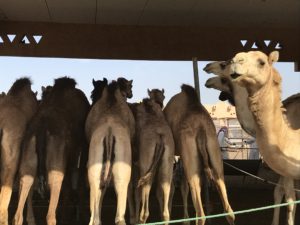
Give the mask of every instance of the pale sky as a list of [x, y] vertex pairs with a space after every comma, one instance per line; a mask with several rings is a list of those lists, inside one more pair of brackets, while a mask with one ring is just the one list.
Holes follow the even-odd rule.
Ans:
[[[115, 79], [122, 76], [128, 79], [133, 79], [133, 98], [128, 101], [133, 102], [139, 101], [147, 96], [147, 88], [164, 88], [166, 97], [165, 104], [172, 96], [180, 91], [180, 86], [184, 83], [194, 85], [192, 61], [145, 61], [123, 60], [105, 60], [83, 59], [42, 58], [16, 57], [0, 57], [0, 92], [7, 92], [10, 87], [15, 80], [20, 77], [27, 76], [31, 78], [33, 82], [32, 90], [40, 92], [41, 86], [52, 85], [54, 79], [63, 76], [68, 76], [74, 78], [77, 82], [77, 87], [84, 91], [90, 101], [90, 94], [92, 90], [92, 79], [101, 79], [105, 77], [109, 80]], [[275, 66], [279, 71], [283, 78], [283, 86], [282, 97], [283, 99], [293, 94], [300, 92], [300, 73], [294, 73], [294, 63], [276, 63]], [[205, 81], [212, 76], [205, 73], [202, 68], [209, 62], [198, 62], [200, 83], [201, 100], [203, 104], [212, 104], [218, 101], [219, 90], [207, 89], [204, 85]]]

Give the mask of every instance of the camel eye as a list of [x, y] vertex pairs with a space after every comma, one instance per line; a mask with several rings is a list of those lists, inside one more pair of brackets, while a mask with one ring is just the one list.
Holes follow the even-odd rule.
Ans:
[[258, 60], [260, 66], [264, 66], [265, 65], [265, 61], [264, 61], [261, 59]]

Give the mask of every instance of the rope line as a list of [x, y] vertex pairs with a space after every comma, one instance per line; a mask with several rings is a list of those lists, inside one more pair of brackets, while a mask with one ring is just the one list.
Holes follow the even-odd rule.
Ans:
[[[262, 181], [262, 182], [277, 186], [283, 187], [284, 189], [284, 185], [279, 184], [275, 182], [270, 181], [266, 179], [260, 177], [250, 173], [246, 171], [232, 165], [228, 163], [223, 161], [223, 163], [236, 170], [241, 172], [254, 178]], [[294, 191], [299, 192], [300, 192], [300, 189], [293, 188]]]
[[139, 225], [160, 225], [168, 223], [169, 224], [179, 223], [198, 220], [204, 219], [208, 219], [222, 217], [230, 215], [236, 215], [241, 214], [250, 213], [258, 211], [261, 211], [274, 208], [286, 206], [294, 204], [299, 204], [300, 202], [300, 200], [296, 200], [298, 201], [293, 201], [291, 202], [278, 204], [274, 205], [270, 205], [261, 207], [248, 209], [244, 210], [237, 211], [230, 213], [224, 213], [212, 215], [210, 215], [198, 217], [184, 219], [180, 219], [167, 221], [154, 222], [141, 224], [136, 224]]

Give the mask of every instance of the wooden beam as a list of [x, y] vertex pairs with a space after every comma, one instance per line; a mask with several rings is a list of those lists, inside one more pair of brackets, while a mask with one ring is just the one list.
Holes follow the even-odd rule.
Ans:
[[[280, 52], [280, 60], [292, 62], [299, 58], [300, 47], [300, 30], [289, 28], [263, 29], [237, 28], [213, 28], [191, 27], [164, 27], [142, 26], [122, 26], [75, 24], [43, 23], [23, 22], [16, 22], [0, 21], [0, 35], [4, 42], [0, 44], [0, 55], [5, 56], [57, 57], [78, 58], [121, 59], [162, 60], [189, 60], [193, 57], [197, 57], [198, 61], [209, 60], [224, 60], [230, 58], [238, 52], [251, 50], [255, 43], [259, 50], [261, 50], [267, 53], [277, 48], [281, 47]], [[34, 35], [41, 35], [42, 38], [38, 44], [34, 40]], [[17, 35], [11, 43], [6, 35], [11, 34]], [[22, 38], [26, 36], [30, 43], [28, 44], [22, 42]], [[244, 47], [240, 40], [246, 40]], [[264, 40], [271, 40], [269, 44]]]

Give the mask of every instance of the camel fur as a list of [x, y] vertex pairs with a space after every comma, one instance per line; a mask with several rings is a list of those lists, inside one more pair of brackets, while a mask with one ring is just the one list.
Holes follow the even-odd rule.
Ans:
[[[200, 176], [202, 168], [203, 168], [209, 178], [213, 180], [216, 185], [223, 203], [224, 210], [227, 212], [233, 212], [228, 201], [224, 178], [223, 165], [216, 135], [215, 127], [209, 114], [200, 102], [196, 93], [195, 89], [187, 85], [182, 85], [182, 91], [178, 94], [172, 97], [164, 109], [165, 116], [171, 127], [174, 137], [176, 155], [180, 156], [182, 160], [185, 173], [187, 179], [190, 187], [193, 202], [196, 213], [196, 216], [204, 216], [204, 214], [201, 197], [201, 181]], [[232, 214], [226, 217], [230, 224], [234, 224], [234, 215]], [[197, 223], [204, 224], [205, 220], [197, 221]]]
[[0, 131], [1, 135], [0, 140], [1, 142], [0, 161], [1, 169], [0, 167], [1, 175], [0, 182], [1, 186], [0, 193], [0, 225], [8, 225], [8, 208], [12, 193], [12, 189], [16, 173], [19, 165], [19, 161], [21, 150], [21, 146], [26, 127], [37, 109], [37, 101], [36, 96], [31, 89], [31, 82], [29, 78], [20, 78], [14, 82], [7, 94], [1, 95], [0, 102]]
[[88, 177], [90, 188], [90, 206], [91, 216], [89, 225], [101, 225], [101, 201], [103, 193], [108, 185], [112, 176], [117, 197], [117, 210], [115, 220], [116, 225], [122, 225], [126, 224], [124, 216], [125, 216], [127, 191], [131, 175], [131, 141], [134, 135], [135, 124], [133, 115], [126, 102], [126, 97], [132, 97], [132, 81], [127, 81], [124, 77], [112, 82], [102, 91], [102, 95], [94, 104], [86, 120], [86, 134], [89, 144], [89, 153], [87, 166], [88, 168]]
[[[222, 61], [218, 62], [218, 61], [207, 64], [204, 69], [207, 73], [212, 73], [218, 76], [210, 78], [206, 81], [205, 87], [212, 88], [222, 91], [220, 92], [226, 92], [229, 99], [233, 99], [235, 101], [230, 101], [236, 108], [237, 117], [243, 129], [249, 134], [255, 138], [255, 125], [253, 116], [248, 106], [247, 99], [248, 101], [248, 94], [246, 89], [233, 82], [232, 81], [230, 75], [230, 63]], [[300, 106], [300, 94], [295, 94], [282, 101], [283, 107], [286, 111], [286, 116], [289, 123], [291, 127], [296, 128], [300, 128], [300, 124], [298, 118]], [[285, 181], [284, 177], [280, 177], [277, 185], [274, 190], [274, 204], [280, 204], [285, 193], [284, 186], [285, 188], [284, 181]], [[274, 213], [272, 225], [279, 225], [279, 216], [280, 208], [274, 208]], [[298, 193], [298, 198], [300, 198], [300, 193]], [[287, 219], [290, 221], [293, 219]]]
[[29, 125], [26, 131], [23, 145], [23, 149], [19, 172], [20, 176], [20, 192], [18, 206], [14, 218], [13, 225], [22, 225], [23, 221], [23, 210], [26, 199], [36, 176], [38, 176], [40, 185], [40, 190], [43, 190], [44, 181], [47, 181], [50, 191], [50, 201], [46, 220], [48, 225], [56, 225], [56, 210], [58, 203], [63, 180], [66, 174], [66, 179], [69, 179], [73, 171], [77, 170], [77, 166], [81, 152], [86, 150], [86, 143], [84, 137], [84, 124], [89, 108], [89, 103], [83, 92], [75, 87], [76, 83], [73, 79], [65, 77], [55, 79], [54, 85], [44, 97], [41, 102], [37, 111]]
[[[292, 127], [287, 120], [286, 115], [286, 110], [282, 109], [281, 94], [281, 77], [272, 64], [277, 61], [279, 57], [279, 53], [275, 51], [268, 56], [261, 52], [255, 51], [238, 53], [232, 60], [231, 66], [231, 76], [236, 83], [246, 88], [248, 95], [248, 104], [255, 121], [257, 141], [260, 151], [264, 159], [271, 168], [282, 176], [284, 176], [285, 191], [287, 201], [295, 200], [294, 183], [293, 179], [300, 179], [300, 156], [298, 150], [300, 143], [300, 130]], [[295, 212], [295, 206], [291, 204], [288, 208], [288, 224], [293, 224], [293, 220]]]

